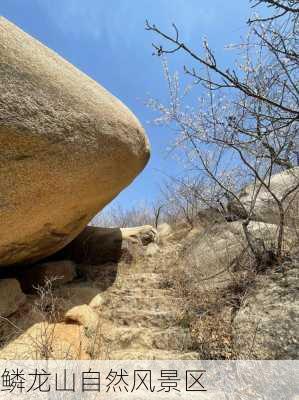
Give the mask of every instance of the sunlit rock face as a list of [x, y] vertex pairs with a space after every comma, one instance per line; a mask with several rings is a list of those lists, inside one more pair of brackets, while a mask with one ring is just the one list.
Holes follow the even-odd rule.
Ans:
[[44, 258], [62, 248], [81, 232], [91, 218], [116, 196], [125, 187], [133, 180], [144, 167], [149, 157], [149, 145], [143, 128], [127, 107], [98, 84], [55, 53], [5, 19], [0, 17], [0, 220], [1, 224], [0, 239], [0, 266], [29, 262]]
[[[299, 221], [299, 167], [295, 167], [272, 176], [268, 188], [258, 183], [249, 185], [244, 188], [239, 195], [240, 202], [233, 200], [228, 206], [231, 213], [243, 218], [246, 218], [250, 211], [252, 220], [267, 222], [273, 224], [279, 224], [281, 219], [279, 207], [276, 199], [282, 204], [284, 211], [284, 224], [295, 229]], [[254, 204], [253, 212], [251, 209]], [[255, 200], [255, 194], [258, 193]], [[243, 206], [239, 205], [241, 201]]]

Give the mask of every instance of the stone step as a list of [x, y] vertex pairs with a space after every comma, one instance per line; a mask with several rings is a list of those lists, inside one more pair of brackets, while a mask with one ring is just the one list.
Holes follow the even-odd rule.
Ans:
[[104, 296], [104, 305], [110, 309], [120, 308], [125, 307], [131, 310], [137, 310], [160, 311], [164, 310], [166, 311], [171, 310], [175, 310], [179, 308], [181, 299], [170, 296], [159, 296], [153, 297], [125, 295], [121, 293], [116, 293], [112, 295]]
[[129, 349], [124, 351], [121, 350], [117, 351], [113, 351], [109, 353], [109, 359], [112, 360], [198, 360], [199, 356], [197, 352], [186, 352], [159, 350], [149, 350], [137, 351], [134, 349]]
[[182, 299], [178, 298], [176, 293], [171, 286], [165, 284], [168, 269], [174, 254], [170, 252], [164, 255], [162, 251], [153, 257], [147, 257], [128, 266], [121, 265], [117, 272], [113, 285], [102, 292], [104, 303], [99, 312], [101, 320], [101, 334], [103, 341], [103, 346], [107, 348], [105, 359], [130, 360], [138, 359], [151, 360], [198, 360], [198, 353], [192, 351], [193, 345], [190, 332], [179, 325], [179, 315]]
[[144, 289], [148, 288], [157, 289], [163, 289], [163, 284], [164, 280], [163, 275], [154, 273], [152, 274], [150, 273], [146, 274], [142, 273], [134, 275], [123, 274], [117, 278], [113, 286], [116, 289], [140, 288]]
[[131, 310], [126, 308], [112, 309], [112, 310], [108, 307], [101, 310], [100, 316], [102, 319], [116, 323], [119, 325], [127, 326], [144, 327], [151, 327], [166, 328], [176, 326], [178, 322], [178, 316], [176, 312], [169, 312], [165, 311], [153, 312], [145, 310]]
[[123, 291], [123, 290], [134, 289], [146, 290], [147, 289], [163, 289], [163, 282], [160, 280], [154, 281], [156, 280], [142, 281], [143, 282], [138, 281], [134, 282], [123, 279], [120, 281], [116, 282], [113, 288], [116, 289]]
[[138, 282], [142, 282], [152, 280], [156, 281], [161, 279], [164, 276], [160, 273], [154, 272], [135, 272], [137, 273], [131, 272], [122, 272], [122, 273], [118, 275], [118, 279], [123, 279], [129, 281]]
[[129, 347], [132, 349], [154, 349], [169, 350], [186, 351], [192, 349], [192, 340], [188, 330], [180, 328], [173, 328], [161, 330], [156, 328], [152, 329], [147, 328], [125, 327], [108, 324], [102, 326], [102, 335], [105, 342], [110, 349], [117, 350], [123, 350]]
[[122, 271], [129, 274], [144, 273], [144, 272], [151, 273], [164, 273], [168, 271], [169, 271], [169, 266], [164, 257], [160, 258], [162, 259], [150, 259], [148, 262], [146, 259], [144, 263], [139, 263], [135, 265], [129, 266], [125, 270], [125, 267]]
[[109, 295], [114, 296], [126, 296], [139, 297], [137, 298], [144, 297], [150, 298], [155, 297], [174, 297], [176, 296], [176, 292], [174, 290], [170, 289], [148, 288], [131, 288], [131, 287], [119, 289], [113, 286], [103, 293], [103, 295], [108, 297]]

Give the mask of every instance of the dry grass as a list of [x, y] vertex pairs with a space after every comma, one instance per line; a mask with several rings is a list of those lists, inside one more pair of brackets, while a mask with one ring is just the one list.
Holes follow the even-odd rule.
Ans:
[[9, 358], [16, 358], [15, 354], [22, 358], [42, 359], [46, 360], [53, 359], [67, 359], [71, 360], [78, 359], [109, 359], [110, 351], [110, 346], [102, 332], [100, 322], [94, 328], [80, 326], [75, 323], [66, 324], [64, 317], [65, 311], [72, 305], [63, 298], [57, 295], [55, 288], [55, 283], [59, 278], [52, 277], [46, 280], [43, 286], [36, 287], [36, 294], [30, 296], [30, 301], [27, 301], [26, 309], [23, 309], [13, 315], [9, 318], [2, 318], [0, 322], [1, 348], [4, 349], [5, 357], [9, 354]]
[[183, 300], [184, 306], [183, 311], [179, 316], [179, 324], [183, 327], [189, 329], [193, 340], [193, 349], [199, 352], [200, 359], [234, 359], [238, 356], [234, 353], [232, 323], [235, 313], [243, 303], [248, 293], [254, 286], [257, 273], [249, 267], [242, 271], [232, 273], [230, 283], [224, 287], [216, 287], [207, 289], [201, 288], [200, 282], [196, 281], [196, 272], [194, 277], [187, 276], [182, 270], [171, 275], [168, 280], [172, 280], [172, 286], [178, 294]]
[[[163, 287], [172, 287], [182, 301], [183, 310], [179, 317], [178, 323], [183, 327], [189, 329], [193, 340], [193, 350], [198, 351], [200, 359], [237, 359], [238, 355], [234, 350], [233, 321], [236, 313], [254, 288], [259, 275], [268, 273], [277, 267], [279, 261], [273, 256], [273, 244], [267, 231], [263, 240], [266, 244], [264, 256], [259, 264], [244, 241], [240, 245], [236, 256], [235, 249], [230, 253], [233, 248], [227, 248], [227, 253], [225, 257], [214, 257], [213, 271], [220, 271], [215, 274], [208, 271], [209, 278], [203, 278], [200, 268], [211, 268], [205, 264], [210, 262], [212, 254], [208, 252], [201, 257], [200, 266], [190, 265], [188, 256], [193, 244], [187, 244], [174, 264], [172, 269], [165, 276]], [[217, 235], [217, 230], [228, 229], [225, 225], [220, 225], [213, 228], [213, 234]], [[289, 246], [285, 249], [284, 258], [289, 257], [291, 252]], [[211, 242], [210, 251], [216, 250]], [[224, 283], [220, 280], [221, 276], [225, 276]]]
[[89, 356], [91, 360], [109, 360], [111, 351], [111, 345], [103, 333], [100, 322], [99, 322], [95, 329], [89, 330], [91, 329], [85, 329], [85, 335], [89, 340], [88, 345], [86, 349], [86, 352]]

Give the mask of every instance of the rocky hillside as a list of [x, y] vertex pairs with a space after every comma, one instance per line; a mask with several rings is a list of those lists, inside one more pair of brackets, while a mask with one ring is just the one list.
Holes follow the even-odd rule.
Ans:
[[[169, 239], [165, 245], [152, 243], [144, 247], [140, 244], [130, 245], [130, 253], [126, 244], [123, 250], [123, 256], [119, 263], [108, 263], [100, 265], [72, 265], [77, 274], [77, 278], [71, 282], [59, 282], [59, 286], [43, 293], [47, 297], [41, 301], [51, 302], [43, 308], [39, 306], [41, 299], [38, 294], [22, 295], [22, 299], [10, 310], [6, 310], [11, 323], [2, 323], [2, 337], [11, 337], [0, 352], [0, 358], [29, 358], [42, 356], [40, 343], [44, 344], [47, 350], [43, 349], [50, 357], [63, 358], [140, 359], [198, 359], [198, 353], [193, 350], [192, 340], [189, 329], [181, 324], [180, 316], [183, 311], [184, 299], [178, 297], [174, 289], [167, 285], [166, 278], [181, 249], [179, 242]], [[54, 261], [46, 265], [53, 273], [57, 274], [57, 266], [63, 271], [61, 263]], [[6, 279], [3, 284], [15, 285], [15, 291], [21, 293], [15, 281]], [[22, 333], [14, 329], [15, 324], [21, 327]], [[35, 266], [40, 270], [45, 266]], [[45, 311], [50, 305], [50, 311]]]
[[106, 228], [86, 226], [92, 218], [138, 175], [149, 159], [149, 145], [143, 128], [127, 107], [96, 83], [53, 52], [6, 20], [0, 17], [0, 71], [0, 221], [0, 359], [222, 359], [243, 358], [282, 359], [296, 358], [298, 354], [298, 294], [299, 236], [298, 226], [299, 206], [299, 167], [285, 170], [263, 183], [248, 185], [240, 194], [228, 199], [222, 210], [204, 209], [194, 218], [192, 229], [179, 220], [172, 226], [165, 223], [154, 228], [149, 225], [130, 228]]
[[[298, 276], [299, 256], [291, 236], [287, 245], [293, 250], [292, 256], [281, 265], [257, 273], [248, 268], [240, 270], [228, 267], [235, 254], [240, 254], [244, 239], [238, 222], [213, 224], [211, 220], [211, 227], [207, 229], [199, 225], [192, 230], [183, 224], [172, 229], [166, 225], [159, 227], [160, 235], [159, 241], [143, 245], [141, 232], [138, 237], [139, 243], [123, 240], [120, 261], [96, 264], [90, 259], [88, 264], [53, 260], [33, 266], [25, 273], [18, 276], [26, 296], [22, 292], [16, 279], [8, 278], [0, 281], [2, 286], [0, 301], [2, 313], [6, 317], [1, 324], [2, 347], [0, 357], [6, 359], [50, 358], [91, 359], [193, 359], [212, 358], [216, 359], [247, 358], [295, 358], [298, 350]], [[268, 225], [259, 223], [253, 228], [261, 235], [272, 235]], [[44, 287], [32, 292], [32, 286], [40, 285], [44, 279]], [[63, 275], [62, 279], [54, 280], [58, 275]], [[11, 294], [8, 301], [7, 290]]]

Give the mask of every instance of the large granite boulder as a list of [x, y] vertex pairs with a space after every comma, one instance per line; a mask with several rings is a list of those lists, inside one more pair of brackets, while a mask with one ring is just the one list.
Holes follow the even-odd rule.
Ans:
[[[234, 261], [238, 260], [248, 247], [248, 244], [240, 221], [236, 221], [231, 223], [217, 224], [213, 225], [208, 229], [194, 229], [186, 238], [186, 245], [182, 256], [184, 261], [182, 267], [187, 277], [190, 276], [189, 286], [200, 285], [202, 290], [223, 289], [231, 285], [233, 279], [235, 279], [233, 271], [236, 266]], [[248, 230], [252, 238], [257, 242], [262, 241], [266, 249], [271, 250], [277, 239], [277, 225], [260, 222], [252, 221], [248, 226]], [[288, 250], [293, 247], [297, 240], [296, 232], [290, 229], [286, 228], [284, 238], [284, 249]]]
[[62, 248], [78, 235], [91, 219], [125, 187], [129, 184], [144, 167], [149, 157], [149, 146], [144, 130], [133, 114], [119, 101], [98, 84], [55, 53], [22, 31], [4, 18], [0, 18], [0, 218], [1, 222], [0, 243], [0, 266], [36, 261], [54, 253]]
[[59, 259], [72, 259], [76, 264], [95, 265], [104, 264], [110, 262], [118, 262], [123, 255], [124, 251], [124, 242], [129, 242], [142, 244], [146, 246], [155, 242], [158, 238], [158, 233], [151, 225], [144, 225], [143, 226], [124, 228], [107, 228], [91, 226], [87, 226], [72, 242], [59, 252], [55, 254], [54, 258]]
[[[285, 221], [287, 225], [295, 228], [299, 221], [299, 167], [296, 167], [272, 176], [270, 183], [270, 189], [280, 202], [286, 195], [286, 198], [282, 203], [285, 211], [286, 217]], [[278, 224], [280, 220], [278, 204], [270, 193], [268, 189], [262, 186], [258, 193], [253, 211], [252, 218], [257, 221], [261, 221], [274, 224]], [[231, 213], [245, 219], [252, 205], [252, 200], [259, 186], [252, 184], [244, 188], [239, 195], [239, 199], [243, 206], [243, 208], [238, 201], [234, 200], [228, 205], [228, 208]], [[288, 191], [291, 194], [287, 196]]]

